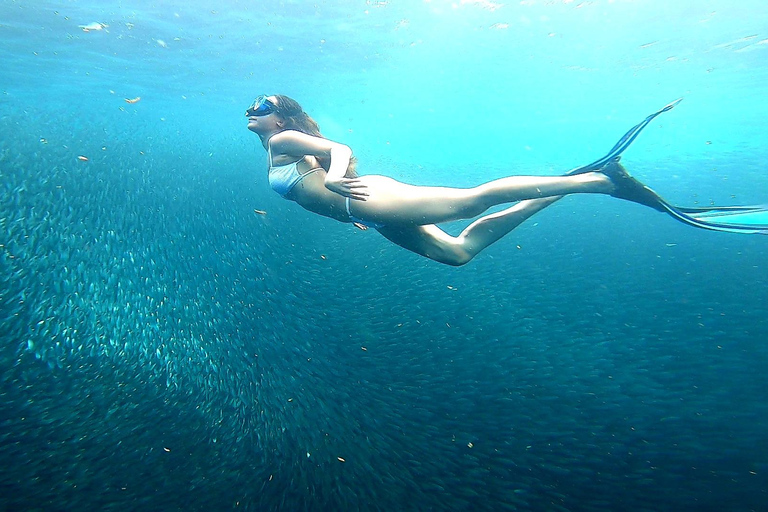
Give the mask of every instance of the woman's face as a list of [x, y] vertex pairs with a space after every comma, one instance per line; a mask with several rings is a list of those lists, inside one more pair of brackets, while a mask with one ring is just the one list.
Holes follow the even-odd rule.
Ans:
[[[253, 132], [261, 135], [280, 130], [282, 127], [282, 120], [277, 112], [273, 112], [269, 114], [257, 116], [258, 115], [252, 115], [248, 116], [248, 123], [247, 128]], [[277, 96], [270, 96], [266, 99], [275, 106], [279, 106]]]

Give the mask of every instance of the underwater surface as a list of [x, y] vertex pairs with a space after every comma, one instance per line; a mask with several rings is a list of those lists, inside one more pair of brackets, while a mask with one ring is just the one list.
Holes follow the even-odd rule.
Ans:
[[768, 237], [709, 232], [684, 225], [659, 212], [605, 196], [568, 197], [534, 217], [462, 268], [446, 267], [394, 246], [378, 234], [310, 214], [268, 189], [265, 154], [242, 114], [258, 93], [281, 93], [296, 98], [328, 137], [352, 146], [362, 174], [379, 173], [417, 184], [468, 186], [511, 174], [559, 174], [602, 156], [626, 130], [673, 99], [685, 99], [650, 125], [622, 157], [627, 169], [676, 205], [768, 203], [768, 12], [761, 1], [405, 1], [15, 1], [0, 2], [0, 510], [373, 510], [732, 511], [768, 510]]

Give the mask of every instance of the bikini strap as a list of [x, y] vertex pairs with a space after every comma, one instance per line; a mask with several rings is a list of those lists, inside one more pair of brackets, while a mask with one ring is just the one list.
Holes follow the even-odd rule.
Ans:
[[268, 164], [269, 168], [272, 168], [273, 167], [271, 151], [271, 144], [269, 140], [267, 141], [268, 159]]

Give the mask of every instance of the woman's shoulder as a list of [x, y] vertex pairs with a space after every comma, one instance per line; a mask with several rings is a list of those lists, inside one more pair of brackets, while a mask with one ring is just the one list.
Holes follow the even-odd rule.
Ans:
[[288, 154], [326, 154], [330, 149], [339, 144], [335, 142], [320, 136], [311, 135], [295, 130], [288, 129], [278, 133], [272, 136], [268, 142], [274, 152], [280, 152]]
[[269, 144], [278, 144], [286, 142], [295, 141], [307, 140], [322, 139], [321, 137], [317, 137], [300, 131], [291, 129], [287, 129], [277, 133], [271, 136], [269, 140]]

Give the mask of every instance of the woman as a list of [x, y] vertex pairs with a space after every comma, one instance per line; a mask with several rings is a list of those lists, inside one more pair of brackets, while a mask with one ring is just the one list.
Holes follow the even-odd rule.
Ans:
[[[257, 134], [268, 154], [270, 186], [283, 197], [296, 202], [309, 211], [344, 222], [375, 228], [385, 237], [399, 246], [439, 262], [456, 266], [465, 264], [487, 247], [504, 236], [531, 216], [567, 194], [578, 193], [608, 194], [668, 212], [687, 213], [671, 206], [626, 173], [618, 162], [618, 155], [628, 146], [651, 119], [676, 105], [680, 99], [653, 114], [626, 134], [605, 158], [562, 176], [514, 176], [496, 180], [468, 189], [409, 185], [381, 175], [357, 176], [351, 148], [322, 136], [316, 123], [295, 100], [282, 95], [262, 96], [258, 97], [247, 111], [248, 129]], [[435, 224], [479, 216], [492, 206], [514, 202], [518, 204], [499, 212], [480, 217], [454, 238]]]

